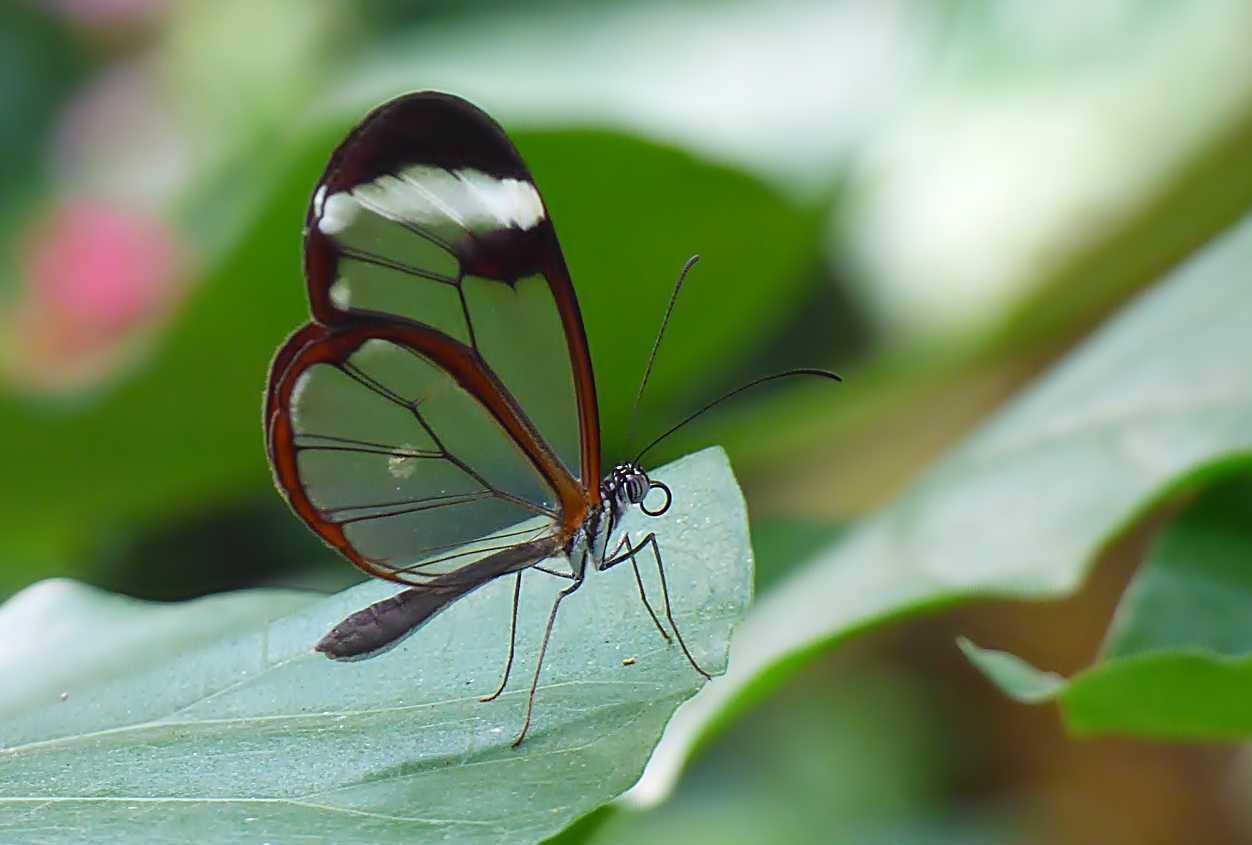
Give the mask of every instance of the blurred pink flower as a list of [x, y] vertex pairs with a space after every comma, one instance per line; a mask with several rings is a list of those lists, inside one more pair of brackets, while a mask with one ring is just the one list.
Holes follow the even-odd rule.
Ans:
[[75, 199], [57, 208], [33, 227], [21, 247], [22, 292], [5, 320], [4, 367], [10, 380], [23, 387], [58, 392], [86, 387], [113, 372], [131, 350], [170, 314], [186, 287], [187, 272], [186, 251], [176, 230], [157, 218], [90, 199]]

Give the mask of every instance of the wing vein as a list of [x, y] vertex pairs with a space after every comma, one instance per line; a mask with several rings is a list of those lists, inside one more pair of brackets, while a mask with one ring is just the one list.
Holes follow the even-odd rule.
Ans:
[[[457, 570], [447, 573], [423, 573], [418, 570], [435, 564], [444, 563], [460, 557], [467, 557], [473, 555], [486, 555], [512, 548], [520, 544], [516, 542], [504, 543], [506, 544], [474, 548], [436, 558], [429, 558], [410, 565], [395, 568], [394, 573], [424, 576], [429, 578], [454, 575]], [[525, 532], [518, 532], [517, 536], [524, 536]], [[531, 541], [540, 539], [540, 537], [533, 537]], [[454, 548], [457, 546], [447, 546], [446, 548]]]
[[351, 259], [397, 271], [412, 276], [456, 287], [460, 285], [457, 279], [440, 273], [415, 267], [401, 262], [341, 244], [337, 247], [342, 256]]
[[[419, 226], [416, 222], [402, 217], [354, 190], [352, 195], [360, 205], [380, 217], [398, 224], [433, 243], [451, 254], [455, 254], [450, 245], [442, 239]], [[415, 183], [401, 174], [400, 178], [417, 188], [419, 192], [431, 200], [434, 205], [456, 224], [468, 232], [468, 227], [440, 201], [432, 196], [428, 189]]]
[[397, 458], [430, 459], [444, 459], [444, 454], [392, 447], [383, 445], [363, 444], [358, 446], [344, 445], [302, 444], [297, 442], [293, 447], [300, 452], [307, 451], [330, 452], [348, 452], [362, 454], [384, 455]]
[[[339, 367], [347, 375], [381, 397], [392, 402], [402, 408], [415, 412], [415, 404], [391, 390], [351, 362], [346, 362]], [[436, 439], [436, 444], [443, 450], [442, 446]]]
[[[327, 510], [322, 512], [337, 524], [344, 525], [367, 520], [386, 518], [485, 500], [495, 496], [489, 491], [480, 491], [475, 493], [438, 496], [364, 505], [350, 505]], [[345, 513], [370, 509], [393, 508], [404, 505], [412, 505], [396, 510], [351, 516], [341, 519], [337, 517]]]
[[399, 174], [400, 179], [411, 186], [447, 217], [469, 233], [470, 228], [462, 217], [426, 186], [414, 179], [408, 174], [403, 172]]

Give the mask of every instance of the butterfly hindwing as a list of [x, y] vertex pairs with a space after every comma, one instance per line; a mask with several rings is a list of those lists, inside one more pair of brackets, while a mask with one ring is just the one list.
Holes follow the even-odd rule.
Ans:
[[270, 435], [276, 472], [298, 512], [320, 533], [368, 571], [408, 583], [422, 583], [507, 546], [559, 530], [561, 510], [554, 486], [541, 474], [495, 416], [433, 358], [438, 338], [397, 325], [330, 332], [323, 340], [302, 344], [274, 386], [278, 400], [289, 412], [277, 416]]

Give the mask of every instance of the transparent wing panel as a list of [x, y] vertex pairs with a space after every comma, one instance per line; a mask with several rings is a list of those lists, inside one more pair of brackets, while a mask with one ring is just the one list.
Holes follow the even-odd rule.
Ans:
[[520, 279], [514, 286], [475, 277], [466, 277], [462, 285], [479, 352], [508, 389], [526, 414], [539, 430], [573, 477], [579, 478], [581, 468], [581, 450], [575, 386], [567, 344], [560, 316], [547, 284], [540, 275]]
[[360, 206], [347, 194], [336, 194], [348, 202], [351, 213], [341, 209], [337, 218], [325, 210], [320, 225], [334, 242], [338, 253], [336, 276], [330, 287], [330, 300], [340, 311], [367, 310], [393, 314], [428, 325], [467, 344], [470, 338], [459, 290], [459, 264], [447, 244]]
[[[415, 583], [433, 574], [453, 570], [498, 549], [551, 533], [560, 514], [555, 494], [487, 411], [438, 367], [406, 346], [375, 339], [362, 344], [342, 364], [315, 363], [300, 373], [290, 403], [299, 481], [310, 501], [326, 521], [341, 525], [348, 540], [363, 556]], [[531, 519], [525, 532], [513, 527]]]
[[339, 274], [331, 290], [332, 301], [342, 309], [366, 310], [398, 315], [430, 326], [466, 344], [471, 340], [458, 287], [454, 284], [435, 282], [407, 275], [402, 271], [365, 260], [343, 258], [338, 265]]
[[[516, 255], [534, 264], [528, 232], [546, 221], [546, 213], [534, 184], [524, 179], [497, 177], [469, 168], [453, 169], [414, 164], [330, 194], [321, 188], [313, 208], [316, 228], [333, 242], [337, 253], [336, 277], [330, 287], [330, 300], [339, 311], [364, 310], [388, 313], [425, 324], [475, 349], [504, 385], [574, 479], [581, 476], [581, 452], [577, 398], [565, 330], [547, 279], [535, 274], [514, 278]], [[493, 270], [478, 270], [500, 278], [468, 275], [460, 261], [472, 254]]]

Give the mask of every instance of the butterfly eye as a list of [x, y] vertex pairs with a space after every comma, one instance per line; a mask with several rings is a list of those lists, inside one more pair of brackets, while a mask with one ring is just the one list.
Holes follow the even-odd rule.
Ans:
[[649, 489], [647, 477], [641, 473], [635, 472], [628, 476], [625, 481], [625, 488], [628, 501], [634, 504], [638, 504], [642, 502], [647, 494]]

